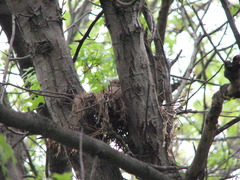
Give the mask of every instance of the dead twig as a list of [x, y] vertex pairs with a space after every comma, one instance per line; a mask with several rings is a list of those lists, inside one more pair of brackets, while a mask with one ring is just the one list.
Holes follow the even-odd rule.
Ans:
[[234, 21], [234, 19], [231, 13], [228, 3], [228, 1], [224, 0], [220, 0], [222, 5], [227, 17], [229, 23], [233, 33], [236, 40], [236, 42], [240, 50], [240, 35]]
[[216, 136], [228, 128], [237, 123], [240, 121], [240, 117], [237, 117], [235, 118], [229, 122], [227, 123], [223, 126], [217, 129], [215, 136]]
[[11, 53], [12, 53], [13, 47], [14, 37], [15, 39], [16, 28], [15, 15], [12, 15], [12, 33], [10, 41], [10, 46], [8, 51], [7, 58], [4, 70], [3, 78], [1, 86], [1, 104], [4, 104], [4, 97], [5, 91], [4, 86], [6, 82], [7, 74], [9, 66]]
[[97, 16], [93, 22], [92, 22], [87, 31], [84, 35], [82, 39], [81, 40], [77, 40], [74, 42], [79, 42], [79, 45], [78, 45], [75, 53], [73, 59], [74, 64], [76, 61], [81, 48], [84, 42], [89, 35], [92, 29], [98, 20], [103, 14], [103, 11], [101, 11]]

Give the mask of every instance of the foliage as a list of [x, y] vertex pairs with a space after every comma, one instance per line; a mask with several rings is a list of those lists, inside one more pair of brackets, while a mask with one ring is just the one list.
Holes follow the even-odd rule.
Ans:
[[30, 68], [25, 70], [25, 74], [21, 77], [26, 80], [23, 86], [29, 86], [28, 88], [30, 91], [29, 96], [24, 98], [23, 106], [21, 106], [21, 110], [25, 111], [30, 110], [30, 111], [34, 110], [38, 107], [40, 103], [44, 103], [44, 97], [40, 95], [38, 95], [35, 94], [36, 91], [39, 94], [41, 94], [36, 90], [41, 90], [40, 86], [37, 80], [35, 72], [33, 68]]
[[[0, 135], [0, 169], [5, 176], [7, 172], [7, 165], [8, 163], [12, 163], [12, 164], [16, 165], [17, 160], [16, 159], [14, 155], [13, 149], [12, 148], [6, 141], [4, 136], [2, 135]], [[7, 179], [9, 179], [8, 177]]]
[[73, 175], [73, 173], [71, 172], [67, 173], [60, 174], [54, 173], [52, 176], [53, 179], [58, 180], [71, 180]]
[[[112, 49], [100, 43], [96, 43], [90, 40], [83, 45], [83, 46], [81, 50], [75, 66], [80, 77], [82, 83], [86, 83], [90, 86], [90, 90], [94, 92], [100, 92], [104, 87], [105, 89], [107, 84], [109, 84], [109, 80], [115, 79], [116, 75], [116, 68], [113, 54]], [[71, 45], [71, 49], [73, 53], [73, 55], [76, 50], [76, 45]]]
[[[190, 164], [201, 135], [204, 121], [211, 105], [211, 99], [213, 95], [219, 88], [219, 86], [230, 82], [224, 76], [223, 62], [220, 56], [225, 60], [230, 59], [239, 51], [237, 47], [229, 25], [224, 25], [227, 19], [221, 17], [224, 13], [219, 2], [202, 0], [203, 1], [174, 1], [169, 14], [164, 45], [166, 56], [171, 62], [182, 49], [182, 53], [178, 58], [176, 62], [172, 67], [171, 74], [176, 76], [172, 77], [174, 82], [181, 83], [187, 78], [187, 82], [183, 89], [177, 89], [172, 93], [176, 95], [177, 91], [181, 91], [179, 96], [174, 104], [178, 119], [176, 122], [176, 135], [174, 143], [174, 148], [175, 157], [179, 166], [187, 166]], [[80, 50], [77, 60], [74, 64], [82, 84], [88, 92], [100, 92], [107, 89], [110, 80], [117, 78], [117, 71], [109, 35], [105, 26], [104, 18], [102, 16], [92, 30], [89, 36], [84, 42]], [[209, 172], [209, 179], [220, 179], [222, 174], [231, 176], [234, 171], [233, 169], [239, 166], [239, 147], [240, 124], [238, 123], [218, 135], [210, 150], [207, 168]], [[33, 68], [25, 69], [26, 73], [21, 77], [24, 81], [21, 87], [7, 89], [10, 102], [13, 107], [22, 111], [33, 111], [38, 108], [39, 104], [44, 102], [44, 98], [39, 90], [41, 90]], [[223, 110], [219, 119], [219, 126], [221, 127], [233, 119], [239, 116], [239, 100], [233, 99], [224, 103]], [[5, 141], [2, 135], [0, 137], [0, 157], [1, 165], [3, 165], [10, 160], [15, 163], [17, 163], [11, 148]], [[99, 11], [99, 7], [93, 5], [92, 12], [86, 18], [86, 23], [80, 26], [74, 40], [80, 40]], [[44, 178], [44, 165], [39, 164], [39, 160], [43, 160], [45, 151], [38, 152], [29, 151], [38, 172], [38, 179]], [[32, 140], [28, 140], [25, 142], [30, 149], [36, 150], [38, 146], [43, 146], [45, 142], [37, 139], [34, 135]], [[73, 173], [66, 173], [64, 174], [55, 174], [51, 177], [59, 180], [64, 179], [71, 179]], [[159, 1], [152, 7], [153, 17], [157, 20], [161, 3]], [[71, 13], [67, 7], [67, 11], [64, 15], [65, 20], [64, 23], [65, 28], [70, 26]], [[232, 14], [238, 13], [240, 4], [230, 2], [230, 9]], [[71, 55], [74, 56], [79, 42], [74, 42], [69, 45], [71, 51]], [[147, 24], [142, 14], [139, 21], [143, 24], [144, 29], [147, 29]], [[188, 68], [192, 69], [188, 76], [184, 71]], [[4, 55], [0, 63], [2, 67], [6, 58]], [[200, 16], [203, 26], [202, 28], [196, 14]], [[149, 0], [147, 5], [151, 6], [155, 1]], [[1, 166], [2, 173], [6, 172], [5, 166]], [[210, 40], [205, 34], [204, 30], [208, 33], [213, 43]], [[14, 71], [18, 68], [13, 65], [10, 71]], [[239, 22], [239, 14], [235, 16], [236, 22]], [[10, 75], [10, 82], [17, 81]], [[193, 11], [193, 7], [197, 10], [197, 14]], [[72, 1], [73, 4], [77, 4], [77, 1]], [[31, 170], [27, 164], [29, 173]], [[228, 169], [230, 174], [226, 173]], [[24, 88], [28, 90], [28, 94]]]

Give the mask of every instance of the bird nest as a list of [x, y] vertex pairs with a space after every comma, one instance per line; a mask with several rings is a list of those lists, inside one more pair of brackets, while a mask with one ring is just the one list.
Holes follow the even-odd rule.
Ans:
[[74, 99], [72, 110], [72, 119], [73, 117], [72, 129], [78, 131], [83, 130], [85, 134], [87, 134], [91, 136], [105, 141], [106, 142], [112, 142], [112, 141], [116, 142], [119, 147], [123, 147], [126, 145], [123, 145], [128, 133], [127, 130], [126, 112], [126, 108], [122, 99], [122, 94], [120, 88], [115, 89], [111, 88], [106, 91], [101, 93], [87, 93], [76, 95]]

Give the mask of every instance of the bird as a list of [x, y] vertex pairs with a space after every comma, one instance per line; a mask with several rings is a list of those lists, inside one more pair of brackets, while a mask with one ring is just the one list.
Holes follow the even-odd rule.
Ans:
[[119, 79], [115, 79], [111, 81], [109, 86], [109, 90], [111, 94], [114, 94], [120, 92], [121, 90], [120, 80]]

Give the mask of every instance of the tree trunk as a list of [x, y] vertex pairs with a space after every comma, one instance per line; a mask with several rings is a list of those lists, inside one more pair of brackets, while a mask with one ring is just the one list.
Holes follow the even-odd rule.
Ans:
[[[133, 141], [129, 145], [133, 154], [139, 159], [145, 162], [161, 166], [174, 166], [175, 164], [171, 156], [169, 156], [169, 135], [166, 129], [168, 122], [173, 120], [167, 117], [163, 108], [159, 105], [156, 87], [151, 69], [151, 65], [145, 44], [145, 39], [144, 37], [145, 33], [139, 18], [142, 9], [144, 4], [140, 1], [136, 1], [136, 3], [130, 5], [122, 4], [118, 2], [107, 0], [102, 0], [100, 1], [104, 11], [107, 26], [111, 36], [117, 67], [118, 73], [122, 87], [123, 97], [128, 110], [129, 120], [128, 119], [130, 139]], [[169, 172], [171, 177], [175, 176], [180, 177], [177, 171], [173, 172]]]
[[[46, 0], [39, 1], [35, 0], [27, 0], [21, 3], [17, 0], [6, 0], [7, 4], [11, 12], [16, 18], [17, 23], [21, 33], [28, 46], [28, 52], [32, 60], [41, 89], [46, 92], [45, 100], [50, 114], [53, 121], [58, 123], [65, 127], [71, 127], [71, 121], [70, 116], [72, 99], [75, 94], [84, 93], [84, 91], [80, 83], [70, 55], [69, 49], [63, 36], [61, 10], [58, 5], [58, 1]], [[104, 167], [105, 168], [110, 169], [121, 177], [120, 171], [107, 163], [106, 167], [102, 166], [95, 171], [93, 175], [94, 179], [111, 179], [111, 173], [107, 174], [100, 174], [99, 170]], [[78, 177], [82, 176], [80, 170], [80, 164], [75, 162], [80, 158], [73, 156], [69, 153], [70, 160], [74, 167], [76, 172], [79, 172]], [[92, 173], [92, 168], [86, 165], [84, 173], [88, 175]], [[86, 159], [82, 162], [91, 163], [92, 157], [85, 155]], [[98, 164], [102, 164], [101, 159]]]

